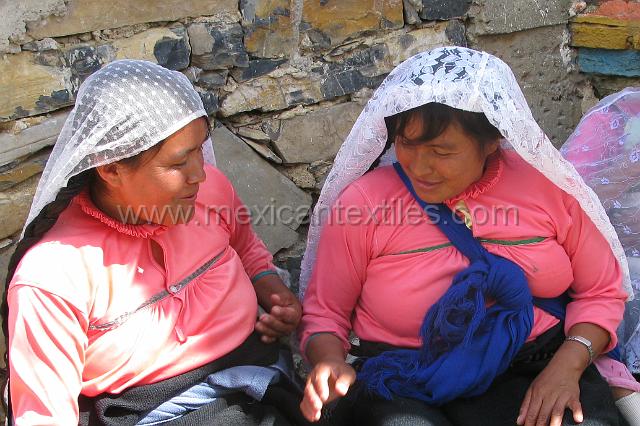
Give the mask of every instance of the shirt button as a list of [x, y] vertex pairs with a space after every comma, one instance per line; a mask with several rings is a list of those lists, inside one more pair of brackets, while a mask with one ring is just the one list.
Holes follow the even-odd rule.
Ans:
[[171, 293], [176, 293], [178, 291], [178, 287], [175, 285], [171, 285], [169, 289]]

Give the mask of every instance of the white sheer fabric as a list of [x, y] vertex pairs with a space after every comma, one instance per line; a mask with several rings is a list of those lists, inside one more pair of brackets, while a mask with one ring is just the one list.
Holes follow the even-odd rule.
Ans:
[[[25, 226], [29, 224], [47, 204], [54, 200], [61, 188], [65, 187], [69, 179], [85, 170], [133, 156], [150, 148], [197, 118], [207, 116], [202, 101], [186, 76], [178, 72], [169, 70], [151, 62], [136, 60], [122, 60], [110, 63], [87, 78], [80, 87], [75, 105], [67, 119], [54, 147], [39, 183]], [[205, 161], [216, 164], [213, 149], [210, 139], [204, 146]]]
[[[535, 121], [512, 71], [503, 61], [489, 54], [461, 47], [442, 47], [410, 57], [394, 69], [375, 92], [360, 115], [338, 153], [332, 168], [325, 182], [311, 220], [306, 249], [301, 268], [300, 287], [300, 298], [304, 295], [315, 260], [319, 238], [330, 208], [344, 188], [364, 174], [382, 153], [387, 139], [387, 133], [384, 118], [435, 101], [459, 109], [475, 112], [483, 112], [505, 138], [504, 145], [510, 147], [559, 187], [576, 198], [579, 203], [608, 241], [624, 272], [624, 287], [633, 298], [625, 254], [616, 234], [596, 194], [586, 185], [573, 166], [561, 156]], [[392, 148], [383, 156], [383, 164], [393, 160], [394, 152]]]
[[[629, 88], [604, 98], [598, 104], [585, 114], [575, 130], [562, 147], [560, 151], [564, 157], [572, 163], [588, 185], [596, 192], [605, 208], [623, 246], [628, 258], [631, 282], [634, 292], [640, 289], [640, 88]], [[624, 320], [618, 331], [621, 344], [622, 355], [632, 372], [640, 374], [640, 300], [635, 300], [627, 303]]]

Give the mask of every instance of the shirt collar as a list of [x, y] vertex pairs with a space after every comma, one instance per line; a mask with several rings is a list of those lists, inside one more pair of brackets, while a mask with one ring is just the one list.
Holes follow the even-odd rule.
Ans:
[[74, 198], [73, 202], [77, 204], [84, 213], [92, 217], [107, 226], [123, 234], [128, 235], [133, 237], [148, 238], [163, 232], [167, 229], [167, 226], [152, 223], [144, 224], [127, 224], [109, 216], [99, 209], [94, 203], [91, 198], [88, 190], [84, 190]]

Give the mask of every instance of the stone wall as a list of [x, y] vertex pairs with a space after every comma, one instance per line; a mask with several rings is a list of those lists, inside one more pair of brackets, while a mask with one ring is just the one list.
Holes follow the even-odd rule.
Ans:
[[640, 4], [636, 1], [612, 0], [603, 0], [602, 2], [590, 5], [584, 4], [584, 10], [571, 20], [571, 45], [578, 50], [578, 65], [581, 72], [590, 76], [597, 97], [602, 97], [629, 86], [640, 87]]
[[244, 200], [258, 216], [282, 206], [291, 206], [291, 214], [275, 226], [259, 222], [255, 227], [282, 264], [296, 273], [303, 247], [309, 208], [318, 193], [336, 152], [373, 91], [396, 64], [418, 52], [445, 44], [465, 45], [495, 53], [512, 66], [537, 119], [556, 145], [560, 145], [575, 126], [584, 108], [596, 101], [591, 78], [578, 72], [574, 50], [570, 48], [569, 20], [581, 6], [568, 0], [512, 0], [209, 0], [177, 1], [27, 0], [0, 4], [3, 19], [0, 28], [0, 64], [0, 272], [2, 283], [8, 259], [17, 239], [44, 164], [83, 79], [102, 66], [120, 58], [146, 59], [186, 74], [194, 84], [216, 126], [214, 136], [220, 168], [231, 177]]

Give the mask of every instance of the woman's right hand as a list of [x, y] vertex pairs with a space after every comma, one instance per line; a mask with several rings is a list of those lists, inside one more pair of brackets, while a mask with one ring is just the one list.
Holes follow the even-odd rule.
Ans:
[[350, 387], [355, 381], [356, 377], [356, 373], [352, 366], [347, 363], [343, 360], [327, 360], [317, 363], [307, 377], [303, 400], [300, 405], [300, 409], [307, 420], [314, 422], [320, 419], [323, 406], [340, 397], [345, 396]]

